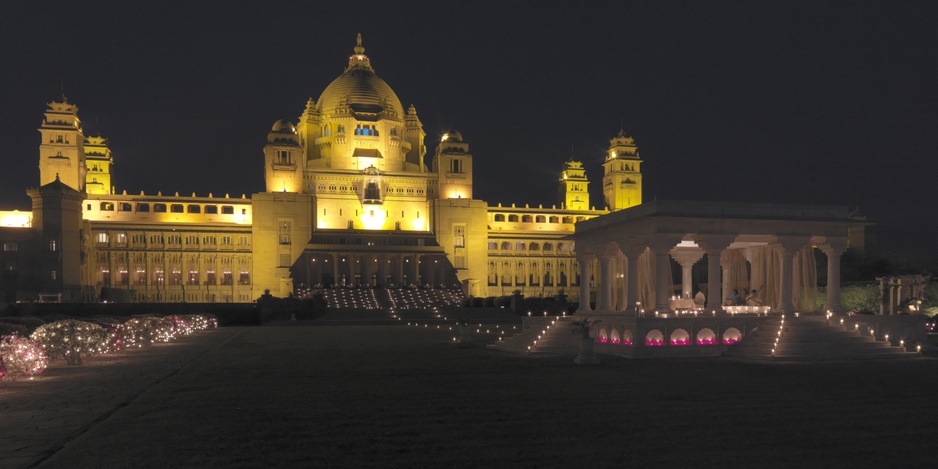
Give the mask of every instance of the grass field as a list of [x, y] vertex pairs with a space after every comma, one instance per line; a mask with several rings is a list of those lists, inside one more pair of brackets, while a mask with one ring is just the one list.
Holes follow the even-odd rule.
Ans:
[[[32, 441], [32, 449], [45, 445], [36, 458], [41, 467], [583, 467], [933, 467], [938, 360], [784, 365], [750, 365], [716, 359], [634, 360], [602, 356], [600, 366], [574, 366], [572, 357], [526, 358], [478, 348], [456, 349], [448, 332], [401, 326], [228, 328], [199, 334], [160, 358], [142, 355], [120, 358], [112, 365], [91, 364], [87, 369], [52, 367], [46, 380], [0, 387], [8, 418], [25, 418], [16, 406], [32, 406], [33, 413], [78, 412], [84, 424], [48, 441]], [[89, 404], [72, 403], [59, 393], [79, 393]], [[5, 437], [17, 428], [0, 421]], [[45, 389], [59, 381], [62, 391]], [[93, 393], [80, 388], [98, 385]]]

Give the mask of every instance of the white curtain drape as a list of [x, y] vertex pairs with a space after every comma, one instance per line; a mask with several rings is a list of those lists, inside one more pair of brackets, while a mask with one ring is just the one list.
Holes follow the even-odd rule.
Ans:
[[656, 269], [655, 254], [651, 252], [650, 248], [646, 248], [644, 252], [639, 257], [638, 262], [639, 278], [638, 287], [639, 293], [637, 297], [642, 304], [642, 308], [648, 311], [654, 308], [656, 299], [655, 290]]
[[[778, 308], [780, 295], [780, 277], [781, 257], [774, 249], [768, 246], [749, 247], [751, 272], [750, 285], [759, 291], [764, 304], [773, 308]], [[817, 284], [817, 270], [812, 246], [807, 246], [796, 252], [793, 258], [792, 281], [792, 303], [798, 311], [808, 312], [816, 310]]]

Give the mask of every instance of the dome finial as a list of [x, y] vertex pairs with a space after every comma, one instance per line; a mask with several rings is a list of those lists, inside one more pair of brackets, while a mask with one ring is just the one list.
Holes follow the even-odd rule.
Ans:
[[361, 33], [357, 33], [357, 41], [356, 46], [354, 49], [355, 54], [364, 54], [365, 49], [362, 45], [362, 37]]

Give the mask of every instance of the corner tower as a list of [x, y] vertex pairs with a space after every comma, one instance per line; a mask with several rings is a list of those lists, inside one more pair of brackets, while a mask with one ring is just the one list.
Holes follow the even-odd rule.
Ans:
[[439, 197], [445, 199], [452, 199], [459, 198], [472, 199], [473, 174], [472, 169], [472, 156], [468, 150], [468, 144], [464, 142], [460, 132], [453, 130], [443, 135], [432, 160], [432, 168], [436, 172], [439, 183]]
[[265, 162], [265, 179], [267, 192], [290, 192], [295, 193], [302, 192], [302, 170], [301, 157], [302, 151], [300, 147], [296, 128], [286, 120], [278, 120], [273, 126], [267, 137], [267, 143], [264, 148]]
[[90, 136], [85, 139], [84, 143], [84, 147], [86, 166], [86, 192], [89, 194], [95, 194], [108, 195], [113, 193], [111, 169], [113, 165], [113, 159], [106, 139], [100, 136]]
[[610, 140], [610, 144], [604, 164], [603, 193], [607, 208], [611, 211], [617, 211], [642, 204], [642, 177], [640, 169], [641, 160], [633, 138], [625, 136], [621, 129], [617, 136]]
[[561, 209], [574, 210], [589, 210], [589, 205], [588, 180], [582, 162], [574, 161], [572, 158], [564, 163], [563, 168], [559, 182], [558, 195], [558, 205]]
[[40, 128], [38, 129], [41, 134], [40, 155], [40, 185], [44, 186], [57, 180], [76, 191], [85, 192], [86, 164], [83, 144], [85, 140], [77, 114], [78, 107], [67, 102], [67, 99], [63, 96], [62, 102], [52, 102], [47, 104], [48, 108]]

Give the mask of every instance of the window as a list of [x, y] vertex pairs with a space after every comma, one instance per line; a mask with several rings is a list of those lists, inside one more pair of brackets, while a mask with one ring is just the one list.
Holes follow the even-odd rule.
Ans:
[[279, 226], [279, 245], [291, 245], [291, 233], [292, 227], [290, 221], [280, 221]]
[[491, 241], [489, 242], [488, 243], [488, 249], [491, 250], [496, 250], [498, 249], [498, 245], [497, 242]]
[[244, 267], [240, 272], [239, 279], [238, 283], [240, 284], [238, 285], [250, 285], [250, 274]]
[[13, 252], [18, 251], [18, 245], [16, 242], [8, 241], [3, 243], [3, 250], [7, 252]]
[[50, 272], [52, 281], [57, 279], [57, 271], [54, 269], [53, 268]]
[[49, 243], [49, 251], [55, 252], [58, 248], [58, 245], [56, 240], [50, 240]]
[[530, 223], [533, 222], [533, 217], [530, 215], [526, 215], [522, 216], [522, 222], [526, 223]]
[[194, 214], [202, 213], [201, 212], [201, 207], [198, 205], [188, 205], [187, 209], [187, 213]]
[[239, 239], [238, 245], [241, 246], [248, 246], [250, 245], [248, 236], [240, 236]]
[[222, 236], [221, 244], [224, 245], [232, 245], [232, 240], [231, 236]]
[[509, 215], [508, 220], [510, 222], [518, 222], [519, 220], [519, 219], [518, 215]]
[[160, 234], [155, 234], [150, 236], [150, 244], [154, 245], [159, 244], [163, 244], [164, 240], [162, 235]]
[[465, 226], [461, 225], [454, 226], [454, 248], [465, 248]]
[[218, 206], [214, 205], [208, 205], [204, 207], [204, 213], [209, 214], [218, 214]]
[[538, 223], [545, 223], [546, 221], [546, 217], [542, 215], [537, 215], [535, 218], [535, 222]]
[[139, 212], [150, 212], [150, 205], [147, 203], [139, 203], [138, 202], [136, 211]]
[[128, 203], [120, 203], [118, 206], [118, 210], [122, 212], [128, 212], [132, 211], [132, 204]]
[[501, 246], [501, 250], [511, 250], [512, 247], [510, 242], [505, 241], [507, 242], [503, 242]]
[[228, 215], [234, 214], [234, 208], [231, 206], [222, 206], [222, 214], [230, 214]]
[[463, 172], [463, 168], [461, 159], [455, 158], [450, 161], [450, 172], [453, 173], [461, 173]]
[[184, 208], [182, 204], [172, 204], [169, 210], [173, 213], [184, 213]]
[[153, 205], [153, 212], [158, 213], [164, 213], [167, 211], [166, 204], [161, 203], [157, 203]]
[[495, 214], [494, 219], [495, 222], [504, 222], [505, 220], [505, 215], [503, 214]]
[[127, 235], [124, 233], [118, 233], [116, 242], [120, 244], [126, 244], [127, 240]]
[[114, 211], [114, 204], [111, 202], [101, 202], [100, 205], [100, 210], [103, 211]]
[[109, 241], [109, 237], [108, 233], [107, 233], [101, 232], [103, 233], [98, 233], [96, 236], [96, 241], [99, 243], [106, 243]]
[[550, 243], [545, 243], [543, 246], [543, 251], [552, 251], [553, 249], [553, 245]]
[[515, 249], [519, 251], [523, 251], [526, 250], [526, 246], [524, 242], [520, 242], [516, 243]]
[[194, 245], [192, 246], [198, 245], [199, 237], [196, 235], [189, 235], [187, 236], [186, 237], [186, 244], [189, 245]]
[[559, 223], [560, 218], [556, 216], [553, 216], [549, 217], [549, 223]]
[[529, 250], [534, 251], [538, 251], [539, 249], [539, 245], [536, 243], [531, 242], [529, 246]]

